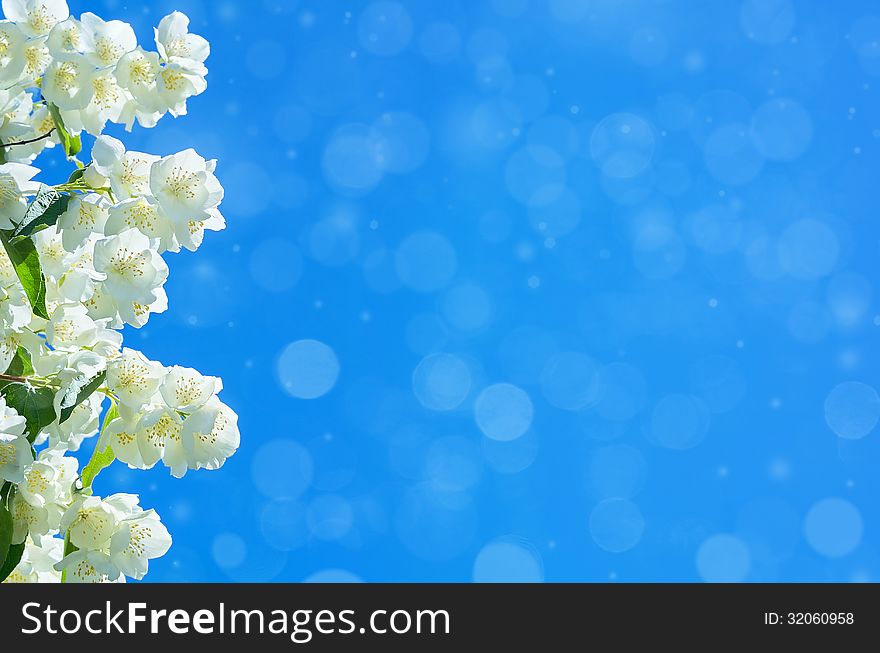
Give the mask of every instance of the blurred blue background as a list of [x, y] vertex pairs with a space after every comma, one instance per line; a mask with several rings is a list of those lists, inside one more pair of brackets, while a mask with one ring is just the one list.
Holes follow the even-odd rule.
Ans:
[[171, 552], [151, 565], [149, 581], [482, 581], [876, 581], [880, 572], [880, 442], [878, 271], [877, 181], [880, 164], [880, 16], [875, 2], [548, 0], [319, 2], [162, 0], [148, 3], [74, 1], [70, 9], [130, 21], [147, 48], [162, 15], [180, 9], [212, 44], [208, 92], [189, 102], [190, 115], [125, 137], [128, 147], [163, 155], [189, 147], [218, 160], [228, 230], [207, 236], [198, 254], [168, 255], [170, 309], [125, 339], [154, 359], [224, 377], [223, 399], [241, 415], [242, 447], [223, 469], [173, 480], [164, 468], [134, 473], [118, 463], [100, 476], [97, 492], [134, 491], [159, 511], [175, 538]]

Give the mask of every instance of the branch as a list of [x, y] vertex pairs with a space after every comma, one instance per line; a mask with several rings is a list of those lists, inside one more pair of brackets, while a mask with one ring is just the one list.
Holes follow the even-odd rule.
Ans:
[[41, 136], [29, 139], [22, 141], [7, 143], [0, 143], [0, 148], [6, 148], [19, 145], [23, 145], [37, 142], [44, 139], [50, 137], [56, 127], [52, 127], [47, 133]]
[[7, 381], [24, 383], [30, 380], [26, 377], [11, 375], [4, 374], [0, 374], [0, 381]]

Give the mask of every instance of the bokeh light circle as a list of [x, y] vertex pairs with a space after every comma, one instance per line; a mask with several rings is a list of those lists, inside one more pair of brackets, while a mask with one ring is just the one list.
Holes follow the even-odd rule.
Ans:
[[276, 439], [265, 443], [258, 448], [251, 461], [251, 474], [254, 485], [264, 495], [273, 499], [295, 499], [302, 495], [312, 482], [314, 471], [314, 464], [308, 451], [296, 441], [284, 439]]
[[838, 558], [852, 553], [861, 543], [864, 528], [861, 513], [852, 503], [843, 499], [829, 498], [818, 502], [811, 507], [804, 520], [803, 528], [805, 537], [810, 546], [818, 553], [829, 558]]
[[701, 578], [706, 582], [713, 583], [732, 583], [744, 581], [748, 575], [751, 565], [751, 556], [747, 545], [738, 537], [728, 534], [716, 534], [706, 539], [700, 546], [696, 555], [696, 566]]
[[702, 400], [691, 395], [677, 394], [669, 394], [664, 397], [655, 405], [651, 417], [651, 434], [655, 442], [667, 448], [680, 450], [692, 448], [701, 442], [705, 436], [709, 426], [710, 418], [710, 413], [708, 408]]
[[591, 408], [597, 415], [607, 420], [621, 422], [629, 420], [636, 416], [643, 408], [646, 400], [646, 382], [643, 375], [639, 369], [627, 363], [616, 362], [605, 366], [600, 371], [600, 395]]
[[541, 386], [544, 396], [551, 405], [564, 410], [576, 411], [594, 402], [599, 394], [600, 384], [599, 366], [592, 358], [580, 352], [568, 351], [554, 355], [548, 362], [541, 373]]
[[747, 37], [759, 43], [771, 45], [780, 43], [785, 40], [794, 28], [796, 17], [794, 7], [790, 0], [745, 0], [740, 7], [740, 24]]
[[324, 150], [321, 162], [325, 177], [330, 185], [339, 192], [360, 195], [372, 189], [381, 181], [384, 171], [383, 163], [372, 127], [359, 124], [349, 124], [338, 128], [331, 136]]
[[402, 241], [395, 254], [395, 270], [402, 283], [414, 291], [423, 293], [434, 292], [445, 287], [453, 280], [457, 267], [457, 257], [454, 247], [446, 237], [438, 233], [425, 231], [412, 234]]
[[752, 116], [751, 127], [751, 137], [758, 152], [767, 159], [778, 161], [791, 161], [802, 155], [807, 149], [812, 138], [813, 129], [811, 117], [800, 104], [793, 100], [785, 98], [775, 98], [758, 107]]
[[779, 260], [783, 268], [794, 278], [809, 281], [813, 281], [829, 275], [836, 265], [840, 248], [838, 239], [833, 229], [824, 222], [808, 218], [796, 221], [787, 226], [780, 236], [778, 243]]
[[447, 411], [458, 408], [471, 391], [472, 379], [469, 367], [460, 357], [451, 354], [437, 353], [426, 356], [421, 360], [415, 369], [412, 376], [412, 387], [418, 401], [427, 408], [438, 411]]
[[497, 383], [484, 388], [477, 398], [474, 405], [474, 412], [477, 425], [484, 434], [491, 439], [503, 441], [513, 440], [523, 435], [531, 425], [534, 413], [533, 404], [528, 394], [522, 389], [512, 384], [506, 383]]
[[302, 256], [297, 246], [285, 239], [277, 238], [270, 238], [260, 243], [253, 249], [250, 259], [250, 272], [257, 285], [270, 292], [277, 293], [285, 292], [297, 284], [302, 274], [303, 268]]
[[234, 533], [226, 532], [216, 535], [212, 543], [211, 549], [213, 558], [216, 564], [223, 569], [230, 569], [238, 566], [242, 564], [247, 556], [247, 546], [242, 537]]
[[606, 177], [623, 179], [634, 177], [641, 173], [650, 165], [655, 147], [655, 139], [653, 129], [650, 124], [638, 116], [630, 113], [617, 113], [608, 116], [599, 123], [593, 131], [590, 143], [590, 152], [593, 159]]
[[602, 498], [632, 498], [638, 494], [645, 482], [647, 464], [643, 455], [639, 450], [629, 445], [610, 445], [596, 450], [590, 457], [588, 467], [588, 481], [592, 489]]
[[859, 439], [865, 437], [874, 430], [880, 420], [880, 397], [874, 388], [864, 383], [855, 381], [847, 381], [839, 384], [833, 388], [826, 398], [824, 405], [825, 420], [830, 429], [841, 438], [850, 439]]
[[764, 166], [764, 159], [755, 148], [747, 126], [740, 123], [731, 123], [719, 127], [710, 134], [704, 146], [704, 158], [706, 166], [712, 176], [720, 182], [735, 186], [747, 184], [757, 178]]
[[589, 528], [592, 539], [603, 550], [613, 553], [622, 553], [635, 547], [642, 538], [645, 528], [645, 521], [641, 511], [637, 505], [626, 499], [618, 498], [612, 498], [601, 501], [592, 511], [589, 518]]
[[340, 369], [339, 362], [333, 349], [324, 343], [313, 339], [302, 339], [289, 344], [282, 352], [277, 363], [278, 375], [283, 389], [291, 396], [302, 399], [313, 399], [323, 396], [335, 386]]
[[380, 0], [369, 5], [361, 14], [358, 20], [357, 29], [358, 40], [363, 48], [374, 55], [385, 56], [396, 55], [406, 48], [412, 38], [413, 30], [413, 22], [409, 13], [402, 4], [385, 0]]
[[446, 321], [454, 328], [460, 331], [466, 332], [479, 330], [486, 326], [490, 320], [492, 312], [491, 302], [487, 293], [480, 285], [470, 282], [465, 282], [454, 286], [448, 290], [442, 301], [441, 310]]
[[268, 503], [263, 509], [260, 515], [260, 522], [261, 532], [266, 542], [271, 546], [282, 551], [292, 551], [305, 545], [309, 535], [307, 526], [305, 505], [299, 501], [291, 499], [277, 499]]
[[427, 157], [430, 149], [430, 134], [424, 123], [411, 113], [396, 111], [383, 113], [372, 125], [372, 137], [376, 143], [375, 151], [379, 165], [385, 171], [397, 174], [410, 173], [420, 167]]
[[543, 566], [539, 554], [531, 547], [516, 541], [499, 540], [488, 544], [481, 549], [474, 562], [473, 571], [473, 581], [477, 583], [541, 583], [544, 578]]
[[565, 191], [566, 174], [565, 161], [555, 150], [543, 145], [528, 145], [515, 151], [508, 159], [504, 170], [506, 186], [511, 195], [522, 203], [533, 207], [546, 206], [558, 198]]
[[301, 582], [306, 583], [319, 583], [323, 584], [334, 583], [340, 584], [351, 583], [364, 583], [363, 579], [357, 575], [349, 571], [335, 568], [329, 568], [312, 573]]
[[350, 503], [339, 495], [325, 494], [316, 497], [309, 502], [306, 512], [306, 520], [312, 536], [320, 540], [331, 541], [342, 539], [351, 529], [354, 521], [354, 514]]

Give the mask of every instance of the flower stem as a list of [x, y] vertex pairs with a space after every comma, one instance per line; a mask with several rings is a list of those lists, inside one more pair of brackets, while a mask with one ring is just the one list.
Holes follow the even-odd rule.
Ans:
[[29, 384], [34, 386], [45, 387], [52, 385], [52, 384], [44, 379], [36, 377], [28, 377], [4, 374], [0, 374], [0, 381], [23, 383]]
[[18, 145], [22, 145], [34, 143], [44, 139], [50, 137], [56, 127], [52, 127], [49, 131], [41, 136], [32, 138], [26, 140], [7, 143], [0, 143], [0, 148], [5, 148], [14, 146]]

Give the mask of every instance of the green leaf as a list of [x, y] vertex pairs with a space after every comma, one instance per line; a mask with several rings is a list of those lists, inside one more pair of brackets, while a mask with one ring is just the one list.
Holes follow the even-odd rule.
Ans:
[[[6, 560], [8, 556], [12, 542], [13, 530], [13, 520], [8, 505], [11, 501], [14, 494], [11, 483], [5, 483], [0, 497], [0, 567], [5, 571], [6, 565]], [[9, 571], [5, 573], [0, 572], [0, 583], [6, 578], [18, 562], [18, 559]]]
[[30, 353], [23, 347], [19, 346], [17, 351], [4, 374], [10, 376], [18, 376], [22, 377], [31, 376], [34, 372]]
[[[34, 372], [30, 354], [27, 350], [20, 346], [18, 350], [4, 373], [6, 376], [23, 377], [31, 376]], [[0, 380], [0, 391], [6, 386], [14, 381]]]
[[82, 378], [74, 381], [66, 391], [61, 403], [61, 409], [59, 419], [59, 423], [65, 422], [70, 416], [75, 408], [93, 394], [103, 382], [106, 376], [106, 371], [102, 371], [91, 379]]
[[72, 172], [68, 178], [66, 183], [70, 184], [81, 179], [84, 175], [84, 168], [78, 168]]
[[15, 408], [18, 413], [25, 417], [29, 441], [33, 443], [36, 437], [43, 428], [55, 421], [56, 417], [54, 406], [54, 390], [44, 387], [35, 387], [25, 383], [11, 382], [0, 390], [5, 399], [8, 406]]
[[68, 158], [75, 156], [81, 149], [81, 140], [79, 136], [72, 136], [67, 129], [64, 123], [59, 110], [54, 104], [49, 103], [48, 108], [56, 129], [57, 134]]
[[[70, 534], [69, 530], [65, 532], [63, 551], [63, 558], [64, 558], [78, 550], [78, 549], [70, 540]], [[67, 583], [67, 568], [63, 568], [61, 575], [61, 583]]]
[[[109, 445], [101, 451], [96, 447], [90, 460], [82, 472], [81, 477], [83, 488], [90, 488], [94, 480], [102, 470], [109, 466], [115, 459], [115, 455]], [[112, 420], [119, 416], [118, 410], [115, 403], [113, 402], [105, 415], [101, 430], [101, 435]], [[101, 441], [100, 435], [97, 443], [100, 445]]]
[[0, 147], [0, 164], [3, 164], [7, 162], [6, 154], [6, 150], [5, 147]]
[[1, 583], [12, 574], [22, 557], [25, 547], [25, 542], [18, 544], [14, 544], [9, 547], [5, 562], [0, 567], [0, 583]]
[[14, 238], [21, 236], [29, 236], [37, 231], [56, 224], [58, 219], [67, 209], [71, 199], [70, 195], [60, 193], [52, 187], [41, 185], [36, 196], [28, 207], [22, 220], [15, 229], [13, 233]]
[[46, 290], [45, 280], [42, 274], [38, 253], [33, 242], [30, 238], [21, 238], [11, 243], [13, 234], [8, 230], [0, 230], [0, 239], [11, 261], [19, 279], [31, 304], [33, 312], [40, 317], [48, 319], [48, 315], [45, 302]]

